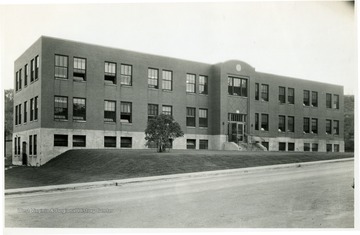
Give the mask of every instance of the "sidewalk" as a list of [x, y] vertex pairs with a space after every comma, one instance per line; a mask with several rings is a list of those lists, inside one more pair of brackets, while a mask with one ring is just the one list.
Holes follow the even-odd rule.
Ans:
[[46, 186], [38, 187], [22, 188], [12, 189], [5, 190], [5, 195], [15, 195], [28, 194], [42, 192], [49, 192], [70, 190], [85, 189], [104, 187], [115, 186], [121, 186], [127, 184], [145, 182], [162, 181], [166, 181], [178, 179], [195, 178], [199, 177], [220, 176], [229, 175], [244, 174], [254, 172], [272, 170], [280, 169], [285, 168], [292, 168], [303, 167], [321, 164], [328, 164], [340, 162], [350, 161], [354, 161], [354, 158], [346, 158], [342, 159], [310, 162], [300, 163], [282, 164], [266, 166], [255, 167], [234, 169], [225, 170], [209, 171], [189, 173], [166, 175], [135, 178], [116, 180], [100, 181], [84, 183], [67, 184]]

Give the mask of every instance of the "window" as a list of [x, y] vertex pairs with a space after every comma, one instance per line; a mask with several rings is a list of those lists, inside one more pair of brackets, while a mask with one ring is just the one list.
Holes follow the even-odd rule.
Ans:
[[28, 122], [27, 121], [27, 101], [25, 101], [24, 104], [24, 123]]
[[199, 149], [208, 149], [208, 140], [200, 140], [199, 143]]
[[332, 144], [326, 144], [326, 152], [332, 152]]
[[195, 121], [196, 116], [195, 112], [196, 114], [196, 108], [187, 107], [186, 124], [189, 127], [195, 127], [196, 125]]
[[305, 106], [309, 106], [310, 104], [310, 91], [306, 90], [304, 90], [303, 93], [303, 105]]
[[259, 100], [259, 83], [255, 83], [255, 100]]
[[328, 119], [326, 121], [326, 134], [331, 134], [332, 132], [332, 121]]
[[186, 77], [186, 92], [191, 93], [196, 93], [195, 87], [196, 85], [196, 76], [193, 74], [187, 74]]
[[310, 151], [310, 143], [304, 143], [304, 151], [306, 151], [306, 152]]
[[158, 105], [156, 104], [148, 104], [148, 120], [154, 119], [158, 114]]
[[268, 114], [261, 114], [261, 130], [264, 131], [268, 131], [269, 127], [268, 120]]
[[332, 95], [330, 93], [326, 93], [326, 108], [331, 108], [332, 100]]
[[34, 98], [30, 99], [30, 121], [33, 121], [34, 119]]
[[335, 135], [339, 135], [339, 121], [337, 120], [333, 120], [333, 134]]
[[286, 143], [284, 142], [279, 142], [279, 151], [286, 151]]
[[18, 91], [19, 89], [19, 73], [17, 70], [16, 75], [15, 83], [16, 81], [15, 87], [15, 91]]
[[74, 62], [73, 75], [73, 79], [76, 81], [86, 81], [86, 59], [82, 58], [80, 58], [74, 57]]
[[294, 132], [295, 126], [294, 120], [294, 116], [288, 116], [288, 132]]
[[158, 89], [158, 69], [154, 69], [150, 68], [148, 70], [148, 86], [149, 88], [153, 88]]
[[28, 83], [29, 68], [28, 64], [26, 64], [24, 70], [24, 86], [26, 87]]
[[112, 84], [116, 84], [116, 63], [109, 62], [105, 62], [104, 74], [104, 78], [105, 82], [112, 83]]
[[34, 107], [35, 105], [34, 112], [34, 120], [37, 120], [38, 118], [38, 97], [37, 95], [34, 99]]
[[54, 136], [54, 146], [67, 147], [68, 145], [68, 135], [56, 134]]
[[294, 104], [294, 99], [295, 101], [294, 97], [295, 95], [294, 91], [294, 88], [288, 88], [288, 103], [290, 104]]
[[120, 105], [120, 121], [123, 122], [128, 123], [132, 123], [132, 103], [130, 102], [121, 102]]
[[132, 67], [131, 65], [121, 64], [121, 70], [120, 68], [121, 76], [120, 74], [121, 78], [121, 83], [122, 85], [126, 85], [131, 86], [132, 84]]
[[265, 84], [262, 84], [261, 87], [261, 97], [262, 101], [269, 101], [269, 86]]
[[312, 91], [312, 96], [311, 103], [313, 107], [318, 107], [318, 92]]
[[303, 121], [303, 132], [306, 133], [310, 133], [310, 118], [304, 118]]
[[294, 151], [295, 149], [295, 143], [290, 143], [292, 142], [288, 143], [288, 151]]
[[[334, 95], [333, 106], [334, 109], [339, 109], [339, 95]], [[20, 71], [20, 84], [21, 82], [21, 69]], [[20, 85], [20, 90], [21, 88], [21, 83]]]
[[67, 79], [68, 77], [68, 56], [56, 55], [55, 56], [55, 78], [63, 79]]
[[86, 147], [86, 136], [84, 135], [73, 135], [73, 147]]
[[316, 143], [312, 143], [312, 152], [317, 152], [318, 150], [318, 144]]
[[22, 69], [20, 69], [18, 74], [19, 76], [19, 90], [23, 89], [22, 88]]
[[199, 78], [199, 93], [202, 94], [208, 94], [208, 77], [206, 76], [200, 75]]
[[269, 149], [269, 142], [264, 141], [260, 143], [262, 144], [260, 145], [263, 145], [268, 151]]
[[279, 122], [278, 131], [281, 132], [285, 132], [286, 128], [285, 130], [285, 116], [279, 115]]
[[259, 113], [255, 113], [255, 130], [259, 130]]
[[39, 72], [39, 64], [40, 66], [39, 56], [36, 56], [35, 59], [35, 80], [39, 79], [38, 78]]
[[199, 109], [199, 127], [208, 127], [208, 110], [206, 109]]
[[33, 142], [32, 144], [33, 138], [32, 137], [34, 136], [30, 135], [29, 138], [29, 155], [32, 155], [33, 153]]
[[31, 61], [31, 68], [30, 81], [33, 82], [35, 78], [35, 63], [33, 58]]
[[85, 121], [86, 119], [86, 99], [84, 98], [73, 98], [73, 120], [78, 121]]
[[68, 118], [68, 98], [66, 97], [59, 96], [55, 96], [54, 114], [54, 119], [57, 120], [67, 120]]
[[104, 136], [104, 147], [111, 147], [116, 148], [116, 137], [114, 136]]
[[20, 150], [21, 137], [18, 137], [17, 149], [17, 153], [20, 154], [21, 153]]
[[37, 135], [33, 135], [33, 154], [36, 155], [37, 155]]
[[339, 150], [339, 144], [334, 144], [334, 152], [339, 152], [340, 148]]
[[163, 105], [162, 108], [162, 112], [163, 114], [172, 116], [172, 106]]
[[283, 104], [287, 101], [286, 100], [285, 87], [279, 87], [279, 101], [282, 105]]
[[104, 121], [107, 122], [116, 122], [116, 102], [114, 101], [109, 101], [105, 100], [104, 117]]
[[247, 97], [247, 80], [242, 78], [230, 77], [228, 77], [228, 94], [231, 95], [246, 97]]
[[246, 114], [230, 113], [228, 113], [228, 121], [242, 122], [246, 122], [246, 116], [247, 118]]
[[188, 139], [186, 140], [187, 142], [187, 149], [196, 149], [196, 139]]
[[317, 134], [318, 132], [318, 119], [316, 118], [312, 118], [312, 120], [311, 129], [312, 133]]
[[18, 105], [16, 105], [15, 108], [15, 125], [18, 125]]
[[132, 148], [132, 137], [121, 137], [121, 148]]
[[18, 107], [18, 124], [21, 124], [21, 118], [22, 120], [21, 114], [22, 110], [21, 107], [22, 109], [21, 104], [19, 104]]
[[172, 71], [168, 71], [164, 70], [162, 72], [162, 88], [163, 90], [167, 90], [171, 91], [172, 89]]

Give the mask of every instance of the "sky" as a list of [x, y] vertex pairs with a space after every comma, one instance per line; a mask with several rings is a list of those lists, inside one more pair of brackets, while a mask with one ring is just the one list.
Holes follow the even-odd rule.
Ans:
[[42, 35], [55, 37], [147, 53], [167, 56], [212, 64], [234, 59], [243, 61], [254, 67], [257, 71], [334, 84], [343, 85], [345, 94], [353, 94], [357, 92], [357, 47], [354, 5], [348, 2], [267, 2], [225, 2], [140, 3], [60, 5], [56, 4], [45, 5], [35, 4], [0, 5], [0, 25], [1, 77], [3, 89], [13, 88], [14, 73], [13, 62], [34, 42]]

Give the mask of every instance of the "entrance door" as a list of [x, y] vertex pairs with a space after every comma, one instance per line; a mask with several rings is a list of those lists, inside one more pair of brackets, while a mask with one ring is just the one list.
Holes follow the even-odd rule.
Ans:
[[230, 122], [228, 125], [228, 133], [229, 141], [237, 143], [245, 141], [244, 140], [244, 123], [238, 122]]
[[26, 153], [27, 147], [27, 143], [24, 141], [22, 144], [22, 163], [23, 165], [27, 165], [27, 151]]

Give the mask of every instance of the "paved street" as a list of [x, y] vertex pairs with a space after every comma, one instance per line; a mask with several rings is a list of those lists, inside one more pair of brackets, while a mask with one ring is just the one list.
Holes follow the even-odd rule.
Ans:
[[115, 187], [59, 192], [5, 196], [5, 227], [112, 227], [116, 228], [125, 227], [129, 228], [158, 227], [220, 227], [243, 228], [305, 228], [354, 227], [354, 191], [351, 186], [353, 178], [353, 161], [339, 163], [321, 164], [303, 167], [279, 169], [228, 176], [220, 176], [147, 183], [138, 183]]

